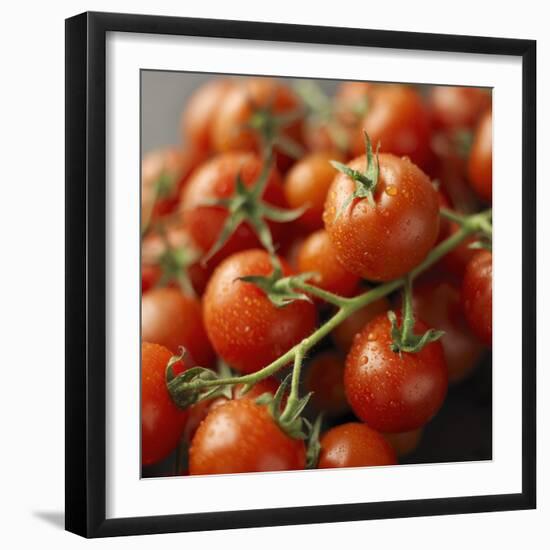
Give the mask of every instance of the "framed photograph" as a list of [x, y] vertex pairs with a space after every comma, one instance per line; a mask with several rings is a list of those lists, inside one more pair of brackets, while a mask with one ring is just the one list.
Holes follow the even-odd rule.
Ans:
[[528, 40], [87, 12], [66, 20], [66, 529], [79, 535], [95, 537], [525, 509], [536, 506], [535, 356], [536, 42]]

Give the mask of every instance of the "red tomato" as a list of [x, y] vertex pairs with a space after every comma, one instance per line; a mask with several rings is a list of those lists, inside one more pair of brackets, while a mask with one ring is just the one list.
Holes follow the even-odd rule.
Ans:
[[[375, 207], [370, 206], [368, 199], [354, 199], [344, 211], [344, 207], [355, 189], [355, 182], [348, 176], [342, 173], [337, 175], [329, 191], [325, 205], [324, 218], [326, 229], [340, 261], [347, 270], [367, 279], [379, 281], [388, 281], [402, 276], [415, 267], [424, 259], [436, 241], [439, 229], [439, 208], [437, 194], [428, 177], [411, 161], [388, 154], [379, 154], [379, 176], [374, 195]], [[363, 173], [367, 164], [366, 155], [353, 159], [348, 166]]]
[[359, 277], [347, 271], [339, 261], [336, 256], [335, 251], [327, 233], [325, 230], [320, 230], [313, 233], [304, 241], [300, 247], [297, 258], [298, 271], [302, 273], [311, 272], [315, 272], [319, 275], [317, 279], [311, 279], [310, 283], [320, 288], [342, 296], [350, 296], [354, 294], [358, 291], [360, 281]]
[[157, 283], [161, 276], [160, 268], [156, 265], [152, 265], [142, 264], [141, 270], [142, 290], [142, 294], [152, 289]]
[[[274, 79], [266, 78], [250, 78], [235, 83], [228, 91], [218, 109], [214, 118], [212, 129], [212, 140], [215, 150], [219, 152], [240, 151], [246, 151], [261, 153], [263, 145], [262, 140], [258, 132], [249, 126], [262, 111], [266, 110], [275, 115], [288, 115], [298, 112], [300, 105], [297, 97], [288, 86]], [[280, 129], [282, 136], [295, 142], [300, 143], [302, 119], [298, 119]], [[282, 169], [287, 168], [291, 160], [279, 147], [275, 147], [277, 166]]]
[[451, 383], [462, 379], [472, 371], [479, 361], [484, 349], [470, 331], [463, 313], [460, 288], [449, 280], [443, 279], [438, 279], [414, 285], [413, 305], [415, 313], [430, 326], [446, 332], [440, 340], [443, 346]]
[[463, 86], [433, 86], [430, 93], [430, 102], [433, 120], [436, 126], [445, 130], [468, 129], [474, 128], [480, 117], [491, 105], [491, 93], [488, 89]]
[[[389, 302], [385, 296], [354, 312], [335, 328], [332, 332], [332, 338], [337, 347], [342, 351], [347, 353], [352, 345], [355, 338], [361, 331], [365, 325], [380, 314], [386, 312], [390, 306]], [[368, 289], [364, 289], [366, 292]]]
[[350, 81], [340, 83], [334, 99], [336, 107], [336, 115], [339, 120], [347, 126], [357, 128], [358, 125], [369, 107], [370, 99], [377, 85], [369, 82]]
[[[268, 276], [272, 273], [273, 269], [268, 253], [262, 250], [249, 250], [234, 255], [227, 259], [216, 269], [209, 282], [204, 297], [204, 315], [206, 330], [217, 353], [232, 367], [242, 373], [254, 372], [268, 365], [306, 337], [314, 330], [316, 319], [315, 307], [311, 303], [304, 301], [296, 301], [282, 308], [275, 307], [260, 288], [251, 283], [240, 281], [240, 277], [253, 275]], [[289, 266], [282, 260], [284, 276], [292, 274]]]
[[189, 143], [195, 148], [206, 153], [210, 152], [212, 148], [212, 129], [213, 121], [220, 106], [229, 90], [233, 84], [231, 80], [223, 78], [209, 80], [198, 88], [189, 99], [185, 109], [182, 114], [181, 125], [182, 135], [184, 142]]
[[189, 454], [189, 473], [193, 475], [220, 474], [288, 470], [305, 469], [305, 446], [303, 440], [294, 439], [285, 434], [274, 421], [265, 406], [261, 406], [248, 399], [241, 399], [227, 402], [211, 411], [199, 427], [192, 442]]
[[489, 110], [481, 120], [475, 134], [468, 162], [468, 170], [469, 180], [473, 188], [482, 199], [487, 202], [491, 202], [492, 198], [492, 114]]
[[397, 463], [395, 451], [382, 435], [365, 424], [354, 422], [337, 426], [327, 431], [320, 440], [321, 447], [318, 468], [339, 468], [393, 465]]
[[[438, 264], [447, 272], [460, 278], [464, 275], [465, 269], [469, 262], [477, 252], [469, 246], [478, 239], [474, 236], [472, 236], [467, 238], [460, 244], [445, 255]], [[448, 229], [446, 234], [441, 236], [441, 240], [448, 238], [459, 230], [460, 226], [455, 222], [448, 221], [446, 225]]]
[[394, 433], [382, 434], [386, 440], [394, 449], [398, 457], [402, 457], [411, 454], [417, 448], [423, 433], [423, 428], [400, 433]]
[[[182, 196], [182, 208], [183, 226], [200, 249], [206, 254], [217, 241], [229, 214], [226, 208], [219, 206], [208, 206], [204, 204], [206, 200], [229, 198], [235, 193], [236, 178], [239, 174], [246, 185], [251, 188], [262, 171], [262, 161], [256, 156], [250, 153], [227, 153], [216, 157], [202, 165], [191, 177]], [[259, 246], [259, 242], [255, 234], [247, 223], [242, 223], [235, 231], [220, 251], [214, 256], [209, 264], [215, 266], [224, 258], [235, 252]], [[279, 175], [276, 169], [272, 170], [262, 198], [268, 203], [280, 207], [286, 206]], [[281, 224], [269, 222], [276, 243], [281, 233]]]
[[[160, 345], [143, 342], [141, 352], [141, 425], [142, 465], [151, 465], [165, 458], [177, 447], [189, 412], [180, 409], [174, 404], [167, 389], [165, 379], [166, 366], [172, 355], [171, 351]], [[177, 375], [188, 367], [179, 362], [174, 365], [174, 371]]]
[[464, 277], [462, 289], [462, 297], [465, 316], [470, 326], [475, 333], [485, 345], [492, 347], [492, 253], [488, 251], [484, 250], [477, 253], [468, 265]]
[[425, 167], [430, 160], [430, 143], [431, 131], [429, 114], [419, 93], [409, 86], [395, 85], [378, 86], [369, 97], [369, 107], [354, 141], [353, 152], [357, 156], [364, 152], [364, 130], [368, 133], [375, 149], [379, 142], [381, 151], [399, 156], [407, 156], [418, 166]]
[[328, 351], [320, 354], [315, 357], [311, 361], [304, 380], [305, 392], [313, 392], [311, 402], [317, 410], [331, 416], [339, 416], [345, 413], [349, 410], [345, 395], [343, 379], [344, 373], [344, 358], [336, 352]]
[[190, 354], [193, 360], [202, 366], [208, 367], [213, 364], [215, 357], [203, 325], [201, 306], [199, 301], [182, 293], [178, 288], [156, 288], [146, 293], [142, 298], [141, 340], [157, 343], [166, 347], [173, 353], [177, 353], [180, 346], [184, 347]]
[[[447, 391], [448, 377], [443, 348], [439, 341], [430, 343], [417, 353], [395, 352], [391, 350], [391, 324], [386, 314], [382, 314], [366, 325], [355, 341], [347, 357], [344, 381], [347, 399], [355, 414], [374, 429], [384, 432], [401, 432], [413, 430], [426, 424], [441, 407]], [[422, 334], [429, 328], [421, 321], [417, 320], [415, 324], [415, 333]]]
[[323, 227], [322, 217], [324, 205], [329, 188], [337, 172], [330, 164], [330, 160], [343, 160], [342, 154], [335, 152], [321, 152], [307, 155], [295, 163], [285, 177], [284, 188], [286, 199], [290, 208], [294, 209], [309, 206], [298, 220], [301, 225], [311, 230], [319, 229]]

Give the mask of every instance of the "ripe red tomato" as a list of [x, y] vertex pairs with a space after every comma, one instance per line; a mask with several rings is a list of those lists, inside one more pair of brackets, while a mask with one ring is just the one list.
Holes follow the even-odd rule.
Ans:
[[142, 294], [152, 289], [160, 278], [161, 276], [160, 268], [156, 265], [142, 264], [141, 271], [141, 284]]
[[339, 261], [329, 237], [326, 231], [322, 229], [311, 234], [301, 245], [298, 252], [297, 261], [298, 271], [302, 273], [316, 272], [319, 278], [308, 281], [313, 285], [341, 296], [350, 296], [354, 294], [358, 291], [360, 281], [359, 277], [347, 271]]
[[344, 373], [344, 359], [339, 353], [332, 351], [326, 351], [314, 357], [310, 363], [304, 381], [305, 392], [313, 392], [311, 402], [315, 409], [329, 416], [339, 416], [345, 413], [349, 410], [349, 406], [346, 400], [343, 381]]
[[[355, 199], [344, 209], [355, 189], [355, 182], [348, 176], [342, 173], [337, 175], [329, 191], [325, 205], [324, 218], [326, 229], [340, 261], [347, 270], [367, 279], [379, 281], [391, 280], [402, 276], [415, 267], [424, 259], [436, 241], [439, 229], [439, 208], [437, 194], [428, 177], [411, 161], [388, 154], [379, 154], [379, 176], [374, 195], [375, 207], [370, 206], [368, 199]], [[363, 172], [367, 164], [366, 155], [354, 159], [347, 165], [351, 168]]]
[[413, 299], [413, 305], [415, 314], [431, 326], [445, 332], [440, 340], [444, 350], [450, 381], [455, 383], [470, 374], [479, 361], [484, 349], [471, 332], [464, 316], [460, 288], [449, 280], [441, 278], [415, 285]]
[[333, 341], [340, 350], [347, 353], [351, 347], [355, 338], [361, 331], [365, 325], [380, 314], [386, 312], [390, 306], [388, 299], [383, 297], [354, 312], [335, 328], [331, 333]]
[[378, 85], [370, 82], [352, 81], [347, 81], [340, 84], [334, 98], [334, 102], [336, 107], [336, 117], [344, 124], [349, 127], [357, 128], [369, 106], [371, 96]]
[[382, 434], [395, 451], [398, 457], [402, 457], [411, 454], [417, 448], [423, 433], [423, 427], [412, 431], [397, 433], [392, 433]]
[[200, 425], [192, 441], [189, 456], [189, 473], [193, 475], [220, 474], [288, 470], [305, 469], [305, 446], [303, 440], [294, 439], [285, 434], [274, 421], [265, 406], [261, 406], [249, 399], [230, 401], [214, 409]]
[[437, 127], [445, 130], [468, 129], [474, 128], [480, 117], [491, 105], [491, 94], [487, 89], [463, 86], [432, 86], [430, 93], [430, 104], [434, 123]]
[[146, 293], [142, 298], [142, 308], [141, 331], [142, 340], [156, 343], [165, 346], [173, 353], [177, 353], [180, 346], [184, 347], [190, 354], [193, 360], [202, 366], [208, 367], [213, 364], [215, 357], [203, 325], [201, 305], [198, 300], [182, 293], [178, 288], [156, 288]]
[[[206, 254], [217, 241], [229, 214], [226, 208], [219, 206], [206, 206], [205, 201], [209, 199], [221, 199], [231, 197], [235, 191], [236, 179], [239, 174], [246, 186], [252, 187], [262, 171], [262, 162], [260, 158], [250, 153], [227, 153], [216, 157], [205, 163], [193, 174], [185, 188], [182, 197], [182, 212], [183, 226], [200, 249]], [[255, 234], [247, 223], [242, 223], [235, 231], [223, 247], [214, 256], [208, 264], [214, 266], [232, 253], [259, 246], [259, 242]], [[276, 169], [272, 169], [263, 197], [266, 202], [279, 207], [286, 206], [279, 174]], [[276, 244], [281, 234], [281, 224], [268, 222]]]
[[492, 253], [488, 251], [484, 250], [477, 253], [468, 265], [464, 277], [462, 289], [462, 297], [465, 316], [470, 326], [475, 333], [485, 345], [492, 347]]
[[[300, 105], [297, 97], [288, 86], [275, 79], [258, 77], [239, 81], [228, 90], [215, 115], [212, 128], [212, 141], [215, 150], [219, 152], [239, 151], [262, 152], [262, 140], [258, 132], [249, 126], [262, 111], [266, 110], [275, 115], [288, 115], [298, 112]], [[282, 136], [300, 144], [302, 120], [298, 118], [281, 129]], [[275, 147], [277, 166], [281, 169], [285, 169], [293, 161], [279, 147]]]
[[395, 451], [382, 435], [365, 424], [353, 422], [334, 427], [326, 432], [320, 440], [321, 452], [319, 457], [318, 468], [337, 468], [393, 465], [397, 463]]
[[[427, 423], [441, 407], [447, 391], [448, 377], [443, 348], [439, 341], [428, 344], [417, 353], [397, 352], [392, 351], [391, 324], [386, 314], [382, 314], [366, 325], [354, 342], [347, 357], [344, 381], [347, 399], [355, 414], [374, 429], [384, 432], [400, 432], [409, 431], [420, 427]], [[422, 334], [429, 328], [421, 321], [417, 320], [415, 324], [415, 333]]]
[[295, 209], [307, 206], [308, 208], [297, 221], [307, 229], [314, 230], [324, 227], [322, 217], [324, 205], [329, 188], [337, 172], [330, 163], [330, 160], [343, 161], [342, 155], [337, 152], [320, 152], [307, 155], [295, 163], [286, 175], [284, 185], [284, 191], [286, 199], [290, 208]]
[[409, 86], [391, 84], [377, 87], [369, 96], [369, 107], [355, 138], [352, 151], [356, 156], [364, 152], [364, 130], [368, 133], [375, 149], [379, 142], [381, 150], [386, 153], [392, 153], [398, 156], [407, 156], [417, 165], [424, 168], [430, 160], [431, 155], [430, 148], [431, 127], [429, 114], [419, 93]]
[[[208, 284], [204, 297], [204, 315], [206, 330], [217, 353], [232, 367], [242, 373], [254, 372], [268, 365], [306, 337], [314, 330], [316, 319], [315, 307], [309, 301], [295, 301], [284, 307], [278, 308], [273, 305], [264, 292], [254, 284], [238, 280], [240, 277], [253, 275], [268, 276], [274, 271], [268, 253], [262, 250], [248, 250], [229, 257], [215, 270]], [[292, 275], [290, 267], [282, 260], [284, 276]]]
[[[142, 465], [151, 465], [165, 458], [177, 447], [188, 416], [188, 411], [181, 410], [173, 402], [167, 389], [165, 379], [166, 366], [172, 355], [171, 351], [160, 345], [143, 342], [141, 352], [141, 423]], [[188, 367], [180, 361], [174, 365], [174, 371], [177, 375]]]
[[492, 198], [492, 114], [489, 110], [482, 118], [477, 128], [471, 150], [468, 162], [468, 170], [469, 180], [473, 188], [482, 199], [487, 202], [491, 202]]
[[231, 80], [223, 78], [209, 80], [198, 88], [189, 99], [185, 109], [182, 114], [181, 123], [181, 129], [183, 141], [191, 145], [195, 148], [206, 153], [210, 152], [212, 148], [212, 127], [215, 116], [228, 91], [234, 83]]

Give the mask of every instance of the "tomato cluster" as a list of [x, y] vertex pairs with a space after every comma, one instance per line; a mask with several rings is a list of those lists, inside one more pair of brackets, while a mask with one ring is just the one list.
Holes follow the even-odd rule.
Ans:
[[469, 377], [492, 344], [492, 229], [490, 211], [492, 196], [492, 121], [490, 92], [479, 88], [345, 82], [329, 97], [313, 82], [293, 82], [269, 78], [216, 78], [206, 81], [185, 103], [181, 118], [182, 145], [146, 154], [142, 160], [142, 335], [141, 380], [142, 463], [144, 471], [156, 464], [167, 474], [191, 475], [391, 465], [417, 448], [423, 430], [445, 403], [449, 385]]

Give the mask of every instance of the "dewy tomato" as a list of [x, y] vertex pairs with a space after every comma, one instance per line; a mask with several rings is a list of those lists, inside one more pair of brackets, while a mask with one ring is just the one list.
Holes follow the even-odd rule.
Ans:
[[[206, 330], [217, 353], [232, 367], [242, 373], [255, 372], [278, 358], [313, 331], [316, 323], [316, 312], [312, 303], [304, 301], [295, 301], [283, 307], [276, 307], [261, 289], [252, 283], [239, 280], [241, 277], [254, 275], [267, 276], [273, 273], [273, 267], [268, 253], [262, 250], [249, 250], [231, 256], [219, 265], [210, 279], [204, 297], [204, 315]], [[283, 272], [285, 276], [292, 274], [289, 266], [283, 262]]]

